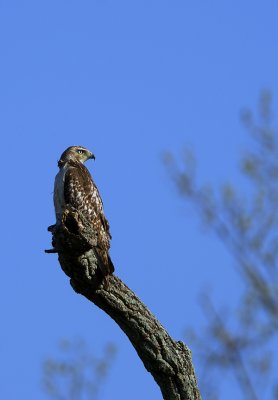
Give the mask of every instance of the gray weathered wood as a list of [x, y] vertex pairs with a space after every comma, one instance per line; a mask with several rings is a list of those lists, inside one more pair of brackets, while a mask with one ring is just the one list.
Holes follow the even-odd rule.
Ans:
[[53, 249], [46, 252], [57, 252], [59, 256], [59, 261], [63, 270], [70, 278], [70, 282], [74, 290], [84, 296], [104, 311], [115, 321], [128, 337], [142, 361], [146, 369], [150, 372], [160, 388], [165, 400], [197, 400], [201, 399], [197, 384], [190, 351], [182, 341], [174, 341], [155, 317], [135, 294], [115, 275], [109, 276], [106, 280], [102, 279], [98, 262], [93, 247], [96, 243], [96, 236], [80, 213], [72, 209], [68, 209], [64, 214], [62, 224], [58, 226], [53, 226], [49, 228], [53, 235]]

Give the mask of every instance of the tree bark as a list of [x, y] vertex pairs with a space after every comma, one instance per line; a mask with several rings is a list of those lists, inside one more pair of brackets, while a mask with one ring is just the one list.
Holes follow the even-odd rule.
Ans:
[[61, 225], [48, 227], [53, 236], [53, 249], [45, 252], [57, 252], [59, 256], [59, 261], [63, 270], [70, 278], [71, 285], [76, 292], [81, 294], [104, 311], [115, 321], [128, 337], [142, 361], [146, 369], [150, 372], [160, 388], [165, 400], [197, 400], [201, 399], [197, 384], [190, 351], [182, 341], [174, 341], [155, 317], [135, 294], [115, 275], [110, 275], [106, 279], [102, 277], [94, 248], [97, 242], [96, 234], [80, 213], [68, 207], [64, 213]]

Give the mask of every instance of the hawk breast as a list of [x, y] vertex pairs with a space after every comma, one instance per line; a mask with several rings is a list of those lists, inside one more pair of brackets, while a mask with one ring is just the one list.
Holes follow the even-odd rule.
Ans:
[[64, 210], [65, 204], [64, 188], [65, 182], [65, 177], [68, 169], [68, 165], [66, 163], [59, 171], [55, 178], [54, 191], [54, 204], [57, 222], [60, 221]]

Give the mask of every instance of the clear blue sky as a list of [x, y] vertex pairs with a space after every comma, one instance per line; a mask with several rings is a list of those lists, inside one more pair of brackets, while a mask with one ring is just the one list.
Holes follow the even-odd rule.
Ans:
[[[88, 164], [102, 195], [113, 238], [111, 252], [118, 275], [134, 290], [158, 317], [174, 338], [182, 339], [185, 326], [201, 327], [203, 322], [202, 314], [197, 302], [198, 293], [209, 282], [217, 300], [223, 300], [227, 291], [236, 297], [238, 281], [231, 268], [232, 262], [223, 248], [214, 237], [204, 234], [194, 213], [178, 197], [161, 161], [161, 154], [167, 149], [179, 155], [184, 145], [191, 145], [198, 159], [200, 180], [220, 185], [227, 179], [238, 183], [237, 163], [242, 150], [247, 142], [238, 117], [241, 107], [256, 105], [260, 91], [268, 86], [277, 98], [278, 44], [278, 5], [276, 1], [195, 1], [183, 0], [161, 1], [84, 1], [27, 1], [0, 0], [0, 128], [2, 144], [1, 159], [1, 221], [2, 263], [0, 352], [1, 356], [0, 398], [8, 400], [25, 399], [46, 399], [40, 386], [42, 360], [47, 356], [55, 354], [57, 341], [63, 337], [82, 337], [89, 342], [93, 352], [100, 355], [106, 342], [112, 342], [118, 347], [118, 354], [101, 393], [100, 399], [161, 399], [159, 390], [119, 328], [102, 312], [72, 291], [67, 278], [60, 269], [56, 255], [45, 255], [43, 250], [50, 247], [50, 236], [46, 229], [54, 220], [52, 193], [57, 160], [64, 149], [73, 144], [85, 145], [96, 154], [96, 162]], [[235, 398], [231, 389], [225, 396], [226, 400]]]

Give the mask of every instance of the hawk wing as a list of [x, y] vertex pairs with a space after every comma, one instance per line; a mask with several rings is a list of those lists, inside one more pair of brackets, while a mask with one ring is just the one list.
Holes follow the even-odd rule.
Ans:
[[65, 174], [64, 183], [64, 195], [65, 203], [70, 205], [82, 213], [82, 214], [91, 224], [93, 229], [97, 234], [97, 247], [95, 248], [100, 264], [100, 268], [105, 276], [112, 273], [114, 271], [114, 267], [109, 255], [110, 242], [111, 236], [109, 228], [109, 224], [104, 214], [102, 201], [98, 190], [87, 168], [83, 164], [72, 161], [69, 161], [67, 170]]

